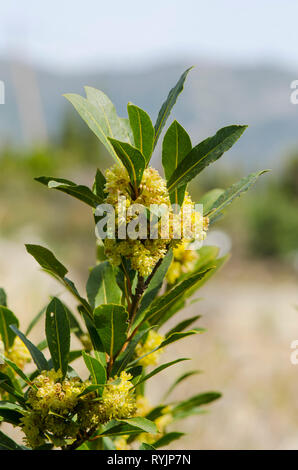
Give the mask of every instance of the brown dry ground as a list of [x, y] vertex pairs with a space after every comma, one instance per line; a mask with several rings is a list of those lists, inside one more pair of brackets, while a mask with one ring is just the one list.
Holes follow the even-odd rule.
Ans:
[[[278, 266], [252, 262], [237, 262], [233, 260], [203, 288], [199, 294], [202, 300], [189, 306], [178, 318], [199, 314], [204, 315], [197, 324], [208, 329], [207, 333], [194, 336], [170, 346], [162, 359], [162, 363], [177, 357], [192, 357], [191, 361], [177, 365], [154, 378], [148, 388], [153, 403], [157, 403], [160, 396], [179, 374], [189, 369], [202, 369], [204, 373], [193, 377], [179, 386], [173, 394], [172, 399], [183, 399], [193, 394], [209, 390], [220, 390], [224, 397], [208, 407], [208, 413], [190, 418], [173, 426], [173, 430], [183, 431], [188, 434], [175, 444], [172, 448], [195, 449], [298, 449], [298, 367], [290, 363], [290, 343], [298, 337], [298, 312], [294, 309], [298, 302], [298, 287], [297, 276]], [[49, 295], [62, 293], [64, 289], [38, 270], [37, 265], [25, 251], [21, 243], [0, 241], [0, 285], [6, 287], [9, 297], [10, 307], [20, 316], [23, 331], [30, 319], [47, 301]], [[42, 324], [32, 332], [32, 341], [41, 340]], [[70, 273], [70, 277], [78, 281], [74, 273]], [[69, 297], [64, 297], [72, 305]]]

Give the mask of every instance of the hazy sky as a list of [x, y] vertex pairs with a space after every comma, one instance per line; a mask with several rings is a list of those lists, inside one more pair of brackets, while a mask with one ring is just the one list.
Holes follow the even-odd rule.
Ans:
[[262, 61], [280, 63], [297, 70], [298, 46], [298, 0], [150, 0], [52, 0], [48, 2], [37, 0], [10, 0], [1, 4], [0, 17], [0, 55], [6, 55], [13, 51], [40, 63], [61, 68], [89, 66], [104, 68], [143, 65], [159, 60], [189, 57], [200, 57], [233, 62], [258, 62]]

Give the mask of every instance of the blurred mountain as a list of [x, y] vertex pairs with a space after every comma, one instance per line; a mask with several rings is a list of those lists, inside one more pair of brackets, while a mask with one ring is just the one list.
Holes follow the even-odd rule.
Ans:
[[[175, 118], [188, 130], [194, 143], [214, 133], [218, 128], [231, 124], [248, 124], [249, 128], [236, 146], [225, 158], [225, 163], [238, 161], [243, 168], [252, 169], [277, 166], [282, 155], [298, 144], [298, 107], [290, 103], [290, 83], [296, 78], [289, 71], [273, 66], [252, 66], [212, 65], [199, 62], [196, 67], [189, 75], [183, 95], [179, 99], [169, 121]], [[0, 105], [0, 146], [9, 141], [20, 144], [57, 137], [67, 114], [73, 112], [69, 103], [62, 97], [63, 93], [73, 92], [84, 94], [83, 85], [90, 85], [101, 89], [111, 97], [120, 115], [126, 116], [126, 102], [131, 101], [148, 111], [154, 121], [159, 109], [168, 92], [186, 67], [176, 64], [153, 67], [147, 70], [117, 71], [106, 73], [85, 71], [80, 74], [61, 74], [11, 61], [0, 61], [0, 78], [5, 84], [5, 105]]]

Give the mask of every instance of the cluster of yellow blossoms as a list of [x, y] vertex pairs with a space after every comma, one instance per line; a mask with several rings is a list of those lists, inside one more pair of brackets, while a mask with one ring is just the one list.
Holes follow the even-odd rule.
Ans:
[[17, 365], [20, 369], [24, 369], [26, 363], [32, 362], [31, 361], [31, 356], [28, 350], [24, 344], [19, 337], [16, 337], [12, 346], [8, 351], [7, 354], [7, 358], [9, 359]]
[[[21, 340], [17, 337], [16, 337], [13, 344], [9, 350], [5, 351], [4, 345], [0, 338], [0, 354], [6, 357], [13, 362], [21, 369], [23, 370], [25, 366], [25, 364], [30, 362], [31, 360], [31, 356], [28, 350]], [[6, 367], [5, 364], [0, 364], [0, 369], [3, 369], [2, 370]]]
[[[155, 419], [155, 423], [158, 431], [157, 434], [141, 433], [137, 438], [138, 442], [142, 442], [152, 444], [156, 441], [162, 437], [166, 430], [166, 427], [172, 422], [173, 418], [171, 412], [171, 408], [168, 406], [163, 409], [161, 416]], [[137, 416], [146, 417], [150, 412], [153, 408], [146, 397], [142, 395], [138, 395], [136, 400], [137, 412]], [[130, 437], [127, 435], [117, 437], [114, 442], [116, 450], [128, 450], [132, 449], [132, 445], [128, 441]]]
[[[111, 204], [115, 210], [115, 224], [117, 228], [123, 223], [129, 223], [134, 216], [123, 217], [123, 208], [125, 212], [132, 204], [139, 204], [149, 210], [151, 205], [155, 204], [161, 207], [166, 207], [168, 211], [168, 218], [166, 223], [160, 218], [154, 227], [158, 237], [150, 238], [149, 220], [147, 224], [147, 238], [141, 239], [117, 239], [117, 229], [115, 238], [107, 238], [104, 241], [105, 253], [111, 264], [118, 266], [121, 262], [121, 257], [128, 258], [133, 269], [137, 270], [143, 277], [149, 275], [156, 263], [163, 258], [170, 247], [177, 247], [187, 239], [194, 238], [201, 240], [205, 238], [209, 220], [194, 210], [194, 204], [187, 193], [180, 214], [174, 213], [171, 204], [165, 180], [159, 174], [157, 170], [149, 167], [144, 171], [137, 198], [133, 193], [128, 173], [124, 167], [116, 165], [106, 171], [106, 182], [105, 189], [107, 193], [106, 203]], [[191, 212], [190, 224], [184, 223], [189, 212]], [[125, 197], [125, 208], [118, 204]]]
[[136, 409], [135, 397], [132, 391], [131, 375], [124, 372], [118, 377], [109, 380], [105, 387], [101, 398], [97, 398], [95, 393], [88, 393], [82, 396], [81, 395], [91, 383], [87, 381], [83, 382], [77, 377], [67, 377], [62, 380], [62, 373], [52, 370], [42, 372], [33, 382], [28, 394], [27, 404], [32, 408], [22, 419], [22, 428], [26, 437], [26, 443], [33, 448], [43, 445], [47, 438], [51, 440], [55, 446], [63, 446], [72, 442], [78, 437], [99, 425], [105, 423], [114, 418], [128, 418], [135, 415]]
[[145, 344], [138, 344], [136, 348], [136, 353], [138, 357], [142, 357], [143, 355], [148, 354], [140, 360], [139, 364], [145, 367], [151, 365], [156, 365], [158, 361], [160, 355], [164, 350], [161, 348], [149, 354], [148, 353], [154, 349], [160, 346], [165, 338], [154, 330], [150, 330], [144, 343]]
[[189, 241], [184, 241], [183, 243], [173, 249], [173, 260], [169, 268], [167, 273], [166, 278], [169, 284], [174, 284], [182, 275], [187, 273], [193, 270], [195, 266], [199, 256], [195, 250], [188, 249]]

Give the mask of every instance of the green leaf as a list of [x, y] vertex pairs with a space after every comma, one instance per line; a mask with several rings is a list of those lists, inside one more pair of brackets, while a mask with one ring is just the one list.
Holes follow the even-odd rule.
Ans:
[[153, 433], [153, 434], [158, 432], [155, 423], [143, 417], [135, 417], [133, 418], [121, 419], [120, 422], [123, 422], [142, 430], [143, 431], [149, 433]]
[[57, 372], [60, 369], [64, 377], [67, 371], [70, 347], [70, 328], [68, 314], [62, 303], [59, 299], [54, 297], [47, 308], [46, 315], [46, 336], [54, 367]]
[[217, 392], [207, 392], [205, 393], [196, 395], [186, 400], [181, 402], [176, 406], [173, 408], [172, 413], [174, 417], [177, 412], [184, 411], [197, 407], [208, 404], [220, 398], [221, 394]]
[[137, 386], [153, 377], [154, 376], [165, 369], [175, 364], [183, 361], [190, 360], [189, 358], [182, 358], [163, 364], [152, 371], [143, 377], [142, 378], [135, 386]]
[[126, 125], [125, 120], [121, 119], [117, 114], [115, 107], [110, 99], [100, 90], [96, 89], [92, 87], [87, 86], [83, 88], [85, 88], [87, 99], [90, 102], [100, 111], [105, 122], [107, 130], [107, 136], [126, 141], [124, 142], [134, 143], [131, 139], [129, 130]]
[[120, 304], [121, 297], [122, 293], [116, 281], [115, 270], [108, 261], [106, 261], [101, 263], [94, 267], [90, 273], [87, 283], [86, 287], [88, 300], [90, 304], [93, 309], [102, 304], [114, 303], [115, 304]]
[[259, 172], [250, 174], [246, 177], [243, 178], [239, 181], [226, 190], [213, 202], [212, 206], [207, 214], [209, 217], [210, 222], [228, 205], [237, 197], [242, 193], [248, 190], [250, 186], [252, 186], [257, 180], [259, 176], [267, 172], [269, 170], [264, 170]]
[[5, 290], [2, 288], [0, 288], [0, 305], [6, 307], [7, 307], [7, 296]]
[[128, 314], [123, 306], [114, 304], [108, 304], [106, 305], [101, 305], [94, 310], [94, 319], [96, 328], [105, 350], [109, 355], [110, 357], [114, 357], [120, 350], [127, 339], [128, 319]]
[[78, 185], [70, 181], [58, 178], [42, 176], [34, 179], [51, 189], [56, 189], [69, 195], [81, 201], [94, 208], [96, 208], [99, 204], [103, 202], [103, 198], [102, 198], [95, 194], [86, 186], [82, 185]]
[[233, 125], [221, 129], [213, 136], [206, 139], [193, 148], [189, 154], [181, 161], [168, 182], [168, 191], [171, 192], [187, 183], [200, 173], [201, 171], [211, 163], [219, 159], [223, 154], [225, 152], [230, 149], [243, 133], [247, 126], [241, 126]]
[[98, 168], [96, 174], [95, 178], [94, 189], [96, 195], [102, 200], [104, 200], [106, 196], [105, 191], [106, 178], [105, 177], [99, 169]]
[[[173, 173], [184, 158], [188, 155], [192, 148], [190, 137], [181, 125], [175, 120], [171, 125], [167, 131], [164, 138], [162, 148], [162, 162], [165, 174], [166, 180], [169, 181]], [[178, 204], [181, 206], [183, 202], [186, 188], [186, 184], [177, 189], [177, 187], [170, 195], [172, 205], [173, 204]]]
[[154, 147], [155, 147], [162, 130], [166, 122], [166, 121], [170, 114], [173, 107], [174, 106], [179, 95], [183, 91], [184, 83], [188, 73], [193, 67], [188, 68], [181, 76], [177, 83], [170, 91], [167, 98], [163, 104], [159, 112], [155, 126], [155, 130]]
[[87, 367], [90, 372], [93, 384], [97, 385], [101, 384], [102, 385], [106, 383], [106, 370], [104, 364], [103, 364], [95, 358], [88, 354], [83, 351], [83, 358], [85, 363]]
[[156, 271], [149, 284], [141, 303], [139, 311], [136, 319], [137, 321], [142, 312], [144, 312], [154, 300], [161, 288], [167, 272], [172, 261], [173, 257], [172, 249], [171, 251], [170, 249], [163, 259], [159, 267]]
[[186, 295], [188, 291], [195, 286], [207, 275], [208, 271], [209, 270], [201, 272], [196, 273], [178, 284], [170, 290], [163, 295], [157, 298], [153, 303], [149, 310], [145, 315], [144, 319], [157, 324], [157, 323], [162, 316], [173, 304]]
[[179, 432], [171, 432], [166, 434], [159, 439], [153, 443], [154, 448], [156, 449], [162, 447], [164, 447], [168, 445], [172, 442], [180, 438], [185, 435], [185, 433]]
[[155, 446], [154, 448], [152, 445], [145, 443], [141, 443], [140, 448], [139, 446], [139, 450], [155, 450]]
[[24, 382], [31, 386], [31, 382], [29, 378], [16, 364], [0, 354], [0, 359], [2, 358], [3, 361], [18, 375], [24, 380]]
[[180, 332], [184, 330], [194, 322], [200, 318], [202, 316], [199, 315], [186, 319], [179, 323], [174, 327], [167, 333], [166, 332], [166, 337], [168, 337], [177, 332]]
[[25, 450], [25, 447], [19, 445], [10, 438], [5, 434], [1, 431], [0, 432], [0, 450]]
[[136, 195], [138, 194], [138, 188], [141, 182], [144, 170], [146, 166], [146, 162], [144, 157], [140, 151], [136, 148], [125, 142], [121, 142], [115, 139], [109, 138], [109, 142], [110, 141], [116, 153], [128, 172], [132, 186]]
[[184, 332], [176, 332], [167, 337], [161, 344], [158, 348], [162, 348], [170, 344], [186, 337], [189, 336], [196, 334], [204, 333], [206, 330], [202, 328], [194, 328], [194, 329]]
[[105, 116], [101, 109], [85, 98], [79, 95], [75, 94], [65, 94], [65, 98], [69, 100], [86, 123], [90, 129], [91, 129], [113, 157], [116, 162], [119, 163], [119, 159], [116, 154], [111, 144], [108, 139], [108, 136], [110, 136], [110, 130], [107, 124], [107, 121]]
[[109, 422], [106, 426], [104, 430], [101, 434], [103, 436], [116, 436], [128, 434], [138, 434], [142, 431], [152, 433], [157, 433], [157, 429], [155, 424], [147, 419], [140, 417], [131, 418], [120, 420], [115, 421], [115, 420]]
[[101, 354], [104, 350], [104, 348], [101, 340], [95, 327], [93, 320], [91, 321], [90, 317], [88, 316], [82, 306], [79, 306], [78, 309], [80, 313], [81, 313], [83, 317], [93, 346], [94, 350], [100, 352]]
[[39, 245], [25, 244], [28, 253], [32, 255], [40, 265], [42, 268], [55, 274], [59, 277], [63, 278], [68, 271], [57, 259], [51, 251]]
[[35, 364], [40, 372], [44, 370], [49, 370], [48, 362], [45, 358], [43, 354], [34, 344], [29, 341], [23, 333], [18, 330], [18, 328], [13, 325], [10, 325], [10, 327], [15, 333], [22, 341], [29, 351]]
[[25, 401], [23, 397], [23, 392], [17, 380], [14, 376], [10, 369], [6, 369], [6, 373], [4, 373], [0, 371], [0, 389], [4, 390], [8, 393], [22, 405], [26, 402]]
[[134, 138], [135, 147], [140, 150], [146, 161], [148, 163], [152, 154], [153, 149], [154, 133], [154, 128], [152, 124], [151, 120], [149, 116], [145, 111], [138, 107], [130, 103], [129, 102], [127, 109], [131, 128], [133, 132]]
[[130, 123], [128, 118], [120, 118], [121, 125], [124, 130], [125, 134], [128, 136], [127, 139], [123, 139], [126, 141], [130, 143], [134, 146], [134, 138], [133, 133], [131, 128]]
[[163, 398], [164, 399], [168, 397], [176, 387], [178, 385], [185, 380], [190, 377], [197, 374], [199, 374], [202, 372], [199, 370], [192, 370], [194, 371], [189, 371], [185, 373], [184, 373], [176, 379], [174, 383], [170, 386], [168, 390], [165, 394]]
[[0, 415], [4, 420], [4, 421], [12, 424], [16, 426], [20, 425], [20, 420], [24, 415], [23, 410], [24, 412], [23, 408], [18, 405], [17, 404], [6, 401], [0, 401]]
[[204, 216], [208, 214], [208, 213], [212, 208], [214, 204], [215, 201], [222, 195], [224, 191], [223, 189], [216, 188], [211, 190], [204, 194], [200, 200], [199, 199], [198, 204], [202, 204]]
[[151, 327], [139, 331], [129, 343], [125, 350], [119, 357], [115, 363], [112, 371], [113, 375], [119, 374], [122, 370], [124, 370], [129, 363], [133, 356], [137, 345], [141, 340], [153, 327], [154, 326], [149, 326]]
[[43, 307], [38, 313], [32, 320], [29, 325], [25, 333], [26, 336], [30, 335], [29, 334], [44, 314], [46, 311], [46, 307]]
[[19, 326], [19, 322], [13, 312], [6, 307], [1, 305], [0, 308], [0, 336], [4, 344], [4, 347], [6, 351], [13, 345], [16, 334], [8, 327], [12, 324]]

